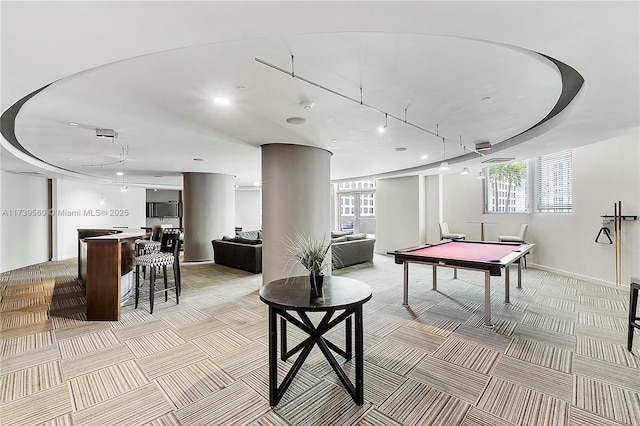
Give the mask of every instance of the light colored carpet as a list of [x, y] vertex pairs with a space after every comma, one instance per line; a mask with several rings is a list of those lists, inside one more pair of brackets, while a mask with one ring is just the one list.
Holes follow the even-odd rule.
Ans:
[[[76, 260], [44, 263], [0, 274], [0, 424], [7, 425], [373, 425], [595, 425], [640, 425], [640, 336], [632, 354], [626, 350], [627, 289], [602, 286], [530, 268], [523, 272], [523, 289], [516, 289], [512, 279], [511, 304], [504, 304], [503, 277], [492, 277], [492, 328], [483, 327], [483, 273], [460, 270], [455, 280], [450, 269], [439, 270], [438, 292], [431, 290], [431, 266], [410, 265], [410, 307], [402, 307], [402, 268], [389, 257], [376, 255], [373, 262], [333, 272], [369, 283], [374, 297], [364, 306], [365, 404], [357, 407], [343, 387], [320, 352], [314, 349], [277, 407], [268, 407], [268, 351], [267, 308], [257, 297], [263, 277], [209, 263], [182, 264], [183, 292], [179, 306], [171, 292], [167, 302], [157, 295], [154, 315], [148, 313], [148, 297], [143, 293], [141, 306], [135, 311], [131, 301], [123, 307], [120, 322], [87, 322], [84, 293], [76, 278]], [[305, 335], [289, 325], [289, 348], [301, 341]], [[338, 346], [344, 342], [344, 328], [340, 327], [329, 335]], [[349, 377], [354, 378], [352, 363], [337, 356]], [[278, 364], [280, 380], [296, 359]]]

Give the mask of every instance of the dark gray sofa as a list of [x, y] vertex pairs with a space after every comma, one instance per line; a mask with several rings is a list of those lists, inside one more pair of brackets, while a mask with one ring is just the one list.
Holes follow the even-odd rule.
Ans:
[[212, 244], [214, 253], [214, 262], [217, 264], [243, 270], [254, 273], [262, 273], [262, 248], [261, 231], [246, 231], [244, 232], [238, 232], [235, 238], [225, 237], [218, 239], [212, 240]]
[[[214, 255], [214, 263], [254, 273], [262, 273], [262, 248], [261, 231], [238, 232], [235, 238], [228, 237], [212, 240]], [[363, 234], [354, 236], [352, 231], [332, 233], [332, 269], [338, 269], [357, 264], [372, 261], [375, 242], [375, 238], [366, 238]]]
[[343, 232], [332, 232], [332, 269], [338, 269], [357, 264], [367, 262], [372, 262], [375, 242], [375, 238], [366, 238], [365, 234], [354, 235], [351, 230]]

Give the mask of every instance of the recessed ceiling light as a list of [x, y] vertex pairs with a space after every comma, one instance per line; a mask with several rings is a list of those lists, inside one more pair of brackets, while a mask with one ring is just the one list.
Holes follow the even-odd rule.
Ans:
[[336, 138], [332, 138], [331, 141], [332, 142], [337, 142], [337, 139]]
[[393, 149], [395, 150], [393, 151], [400, 152], [405, 151], [408, 149], [405, 147], [398, 147]]
[[242, 91], [246, 89], [246, 87], [241, 85], [240, 85], [236, 87], [237, 90]]
[[202, 158], [193, 158], [193, 162], [194, 161], [204, 162], [206, 160]]
[[117, 176], [123, 176], [124, 174], [125, 173], [119, 171], [115, 174], [117, 174]]
[[161, 175], [154, 175], [155, 178], [160, 178], [164, 176]]
[[295, 125], [307, 124], [307, 119], [303, 117], [290, 117], [286, 119], [287, 123]]
[[214, 97], [213, 100], [214, 103], [221, 105], [228, 105], [230, 102], [231, 101], [227, 98], [221, 97]]
[[427, 159], [428, 157], [428, 155], [424, 154], [422, 156], [421, 154], [421, 159]]
[[259, 182], [254, 182], [254, 186], [259, 186], [262, 184]]
[[69, 122], [68, 124], [72, 126], [78, 126], [79, 124], [75, 122]]

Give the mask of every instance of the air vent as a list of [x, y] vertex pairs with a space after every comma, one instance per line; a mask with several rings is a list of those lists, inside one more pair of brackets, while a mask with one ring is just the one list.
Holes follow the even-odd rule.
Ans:
[[515, 160], [515, 158], [491, 158], [481, 162], [484, 163], [500, 163], [509, 162]]

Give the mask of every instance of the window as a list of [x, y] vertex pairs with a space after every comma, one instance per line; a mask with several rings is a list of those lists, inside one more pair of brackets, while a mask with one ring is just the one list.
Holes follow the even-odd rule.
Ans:
[[488, 177], [485, 181], [485, 213], [528, 213], [527, 176], [528, 170], [527, 163], [523, 162], [514, 162], [512, 163], [496, 165], [484, 170], [484, 175]]
[[342, 182], [338, 184], [339, 230], [349, 230], [353, 229], [355, 233], [365, 233], [374, 235], [376, 226], [375, 207], [375, 180], [362, 180], [358, 181]]
[[572, 193], [571, 189], [572, 177], [572, 158], [571, 151], [569, 150], [553, 154], [542, 156], [536, 158], [535, 201], [535, 208], [537, 212], [572, 212]]

